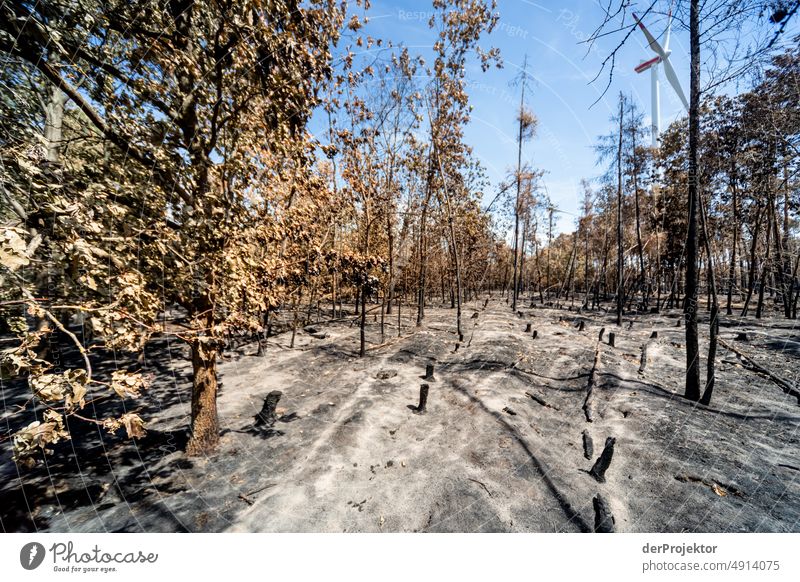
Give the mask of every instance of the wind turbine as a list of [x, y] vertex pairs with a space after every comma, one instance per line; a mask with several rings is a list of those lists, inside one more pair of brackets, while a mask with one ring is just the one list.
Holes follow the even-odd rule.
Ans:
[[634, 12], [633, 17], [645, 36], [651, 49], [656, 53], [656, 57], [641, 63], [634, 69], [638, 74], [651, 69], [651, 98], [652, 116], [651, 127], [652, 147], [657, 149], [660, 130], [660, 99], [658, 66], [662, 64], [666, 76], [673, 89], [682, 102], [687, 111], [689, 107], [675, 71], [669, 59], [670, 54], [669, 45], [672, 17], [670, 9], [663, 46], [658, 43]]

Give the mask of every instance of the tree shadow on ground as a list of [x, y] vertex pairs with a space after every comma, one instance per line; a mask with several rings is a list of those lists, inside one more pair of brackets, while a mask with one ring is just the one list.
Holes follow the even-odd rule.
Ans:
[[526, 454], [530, 459], [536, 471], [540, 476], [542, 481], [558, 503], [565, 515], [569, 523], [576, 527], [580, 531], [585, 533], [593, 531], [589, 525], [567, 500], [563, 494], [553, 481], [550, 475], [552, 471], [543, 464], [534, 453], [524, 439], [520, 436], [515, 427], [508, 422], [507, 418], [501, 412], [489, 409], [481, 400], [470, 393], [458, 382], [451, 382], [454, 389], [465, 396], [485, 413], [491, 416], [507, 431], [510, 436]]
[[[597, 372], [597, 377], [605, 379], [598, 382], [597, 388], [601, 390], [616, 389], [624, 389], [623, 383], [635, 384], [638, 390], [644, 390], [654, 397], [665, 399], [685, 409], [693, 409], [739, 420], [767, 420], [777, 422], [800, 423], [800, 416], [796, 416], [784, 414], [746, 414], [722, 410], [711, 406], [707, 406], [695, 401], [686, 398], [680, 393], [670, 391], [656, 384], [628, 378], [623, 378], [615, 374], [607, 372]], [[610, 377], [611, 381], [605, 380]]]
[[[12, 459], [10, 437], [0, 444], [0, 526], [3, 531], [37, 531], [47, 528], [52, 518], [69, 510], [97, 507], [110, 502], [138, 505], [154, 492], [169, 495], [185, 490], [185, 484], [175, 477], [175, 472], [192, 466], [181, 454], [188, 440], [188, 428], [161, 430], [148, 429], [145, 437], [134, 440], [124, 439], [124, 429], [113, 435], [98, 424], [68, 417], [66, 423], [72, 438], [52, 446], [53, 454], [43, 457], [31, 468], [17, 466]], [[106, 350], [94, 349], [90, 353], [94, 379], [107, 381], [113, 371], [121, 369], [140, 371], [151, 379], [150, 387], [141, 398], [123, 401], [104, 387], [96, 387], [87, 396], [87, 405], [79, 414], [97, 422], [126, 413], [137, 413], [145, 420], [168, 417], [169, 422], [182, 419], [191, 393], [191, 379], [179, 344], [158, 338], [148, 343], [143, 360]], [[44, 410], [34, 407], [27, 381], [3, 382], [4, 418], [0, 422], [4, 433], [12, 433], [37, 419]], [[61, 367], [82, 367], [83, 361], [74, 346], [64, 345], [60, 347]], [[186, 529], [174, 518], [164, 517], [173, 521], [175, 530]]]

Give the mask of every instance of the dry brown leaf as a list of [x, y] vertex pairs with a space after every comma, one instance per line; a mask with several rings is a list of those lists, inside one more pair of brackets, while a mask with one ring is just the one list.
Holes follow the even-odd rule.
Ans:
[[728, 494], [726, 490], [718, 485], [717, 483], [712, 483], [711, 488], [718, 496], [723, 497], [727, 496]]

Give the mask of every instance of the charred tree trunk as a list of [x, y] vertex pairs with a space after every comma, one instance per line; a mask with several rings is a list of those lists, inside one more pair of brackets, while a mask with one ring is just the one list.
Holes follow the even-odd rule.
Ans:
[[432, 189], [431, 182], [433, 178], [433, 171], [431, 167], [429, 171], [428, 184], [426, 193], [421, 212], [419, 243], [419, 256], [420, 262], [419, 267], [418, 290], [417, 297], [418, 301], [417, 310], [416, 326], [421, 328], [425, 315], [425, 304], [427, 257], [427, 241], [426, 237], [427, 219], [427, 215]]
[[360, 342], [359, 357], [364, 357], [366, 349], [366, 335], [365, 331], [366, 323], [366, 307], [367, 285], [366, 282], [362, 288], [361, 312], [360, 313]]
[[763, 312], [764, 295], [767, 282], [767, 274], [769, 270], [770, 258], [772, 223], [772, 214], [768, 212], [766, 229], [765, 234], [765, 256], [762, 262], [760, 272], [758, 298], [755, 317], [761, 319]]
[[717, 347], [717, 342], [719, 331], [719, 307], [715, 275], [707, 222], [707, 215], [705, 207], [701, 201], [701, 209], [702, 227], [708, 266], [708, 278], [709, 290], [711, 298], [710, 307], [709, 340], [709, 348], [707, 358], [707, 372], [706, 385], [700, 401], [703, 405], [709, 405], [711, 400], [715, 383], [715, 362]]
[[639, 282], [638, 286], [642, 294], [642, 304], [646, 310], [649, 300], [646, 285], [647, 278], [645, 268], [643, 246], [641, 232], [641, 223], [640, 200], [638, 184], [638, 170], [636, 164], [636, 130], [631, 131], [632, 141], [632, 154], [634, 158], [632, 166], [635, 212], [635, 222], [639, 268]]
[[784, 160], [783, 170], [784, 178], [783, 182], [784, 190], [783, 217], [783, 236], [781, 242], [783, 253], [782, 265], [784, 281], [784, 314], [787, 319], [793, 318], [794, 291], [795, 275], [796, 271], [792, 271], [789, 242], [791, 225], [789, 216], [790, 200], [789, 171], [786, 161]]
[[750, 248], [750, 257], [748, 273], [747, 293], [741, 315], [743, 317], [747, 316], [751, 299], [754, 292], [755, 287], [757, 263], [756, 256], [758, 239], [765, 209], [761, 208], [757, 215]]
[[[779, 285], [780, 295], [784, 310], [784, 315], [786, 319], [791, 319], [791, 300], [792, 296], [790, 267], [785, 258], [784, 238], [781, 237], [780, 228], [778, 223], [777, 206], [774, 195], [771, 200], [772, 210], [772, 215], [773, 235], [775, 251], [776, 278]], [[786, 226], [788, 221], [784, 220]]]
[[697, 213], [699, 198], [699, 185], [700, 91], [700, 4], [699, 0], [690, 0], [690, 53], [691, 68], [689, 126], [688, 224], [686, 251], [686, 289], [684, 301], [684, 309], [686, 324], [686, 355], [687, 361], [686, 374], [685, 397], [690, 400], [696, 401], [700, 400], [699, 355], [697, 317], [698, 280], [697, 275]]
[[[445, 205], [447, 213], [448, 227], [450, 238], [450, 246], [455, 273], [456, 291], [455, 289], [456, 307], [457, 311], [456, 313], [457, 333], [459, 338], [459, 342], [463, 341], [464, 337], [462, 329], [462, 288], [461, 267], [456, 236], [455, 232], [453, 211], [449, 192], [445, 182], [443, 190]], [[445, 177], [444, 168], [440, 158], [438, 158], [439, 168], [443, 182], [445, 181]], [[514, 302], [516, 302], [516, 287], [514, 293]]]
[[624, 117], [623, 119], [624, 97], [620, 92], [619, 103], [619, 136], [617, 158], [618, 181], [617, 188], [617, 206], [616, 210], [617, 232], [617, 279], [616, 302], [616, 324], [621, 327], [624, 301], [623, 276], [623, 239], [622, 216], [622, 202], [623, 194], [622, 171], [623, 126]]
[[582, 308], [588, 308], [590, 292], [589, 281], [589, 238], [588, 215], [587, 218], [587, 222], [584, 235], [584, 282], [583, 286], [584, 290], [584, 299]]
[[[726, 305], [726, 311], [727, 315], [732, 315], [732, 297], [735, 280], [735, 273], [737, 254], [738, 239], [740, 227], [739, 221], [738, 202], [738, 196], [737, 187], [735, 182], [735, 178], [731, 178], [731, 182], [730, 186], [732, 193], [733, 221], [732, 232], [732, 246], [728, 274], [728, 281]], [[735, 163], [732, 165], [735, 167]]]

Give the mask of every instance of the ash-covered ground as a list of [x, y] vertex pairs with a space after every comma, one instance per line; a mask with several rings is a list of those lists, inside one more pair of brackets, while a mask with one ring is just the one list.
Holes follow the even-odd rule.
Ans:
[[[219, 450], [206, 458], [187, 458], [181, 451], [186, 439], [190, 389], [189, 367], [180, 344], [158, 340], [148, 346], [145, 370], [156, 375], [142, 413], [148, 421], [148, 436], [134, 444], [87, 430], [33, 471], [15, 468], [6, 446], [0, 457], [0, 524], [5, 531], [102, 532], [120, 531], [419, 532], [577, 532], [595, 529], [594, 496], [605, 499], [619, 532], [800, 532], [799, 400], [734, 352], [719, 346], [715, 394], [709, 407], [683, 399], [685, 340], [680, 312], [627, 316], [619, 328], [610, 314], [540, 307], [512, 310], [498, 295], [464, 306], [465, 341], [456, 349], [455, 310], [429, 307], [424, 327], [416, 329], [405, 313], [399, 338], [394, 315], [381, 338], [379, 323], [370, 322], [367, 336], [372, 345], [365, 358], [357, 358], [358, 328], [345, 319], [298, 332], [294, 349], [288, 348], [290, 332], [271, 338], [264, 357], [255, 356], [256, 344], [243, 345], [220, 364], [219, 410], [223, 433]], [[799, 384], [800, 334], [792, 321], [723, 317], [720, 339], [792, 386]], [[267, 392], [281, 390], [277, 421], [271, 429], [251, 427]], [[609, 436], [616, 440], [604, 483], [589, 474]], [[414, 413], [428, 363], [436, 365], [425, 414]], [[583, 433], [592, 439], [594, 449], [587, 459]], [[701, 347], [707, 346], [707, 323], [701, 322]], [[20, 395], [3, 394], [7, 407]], [[608, 332], [615, 332], [615, 346], [608, 345]]]

